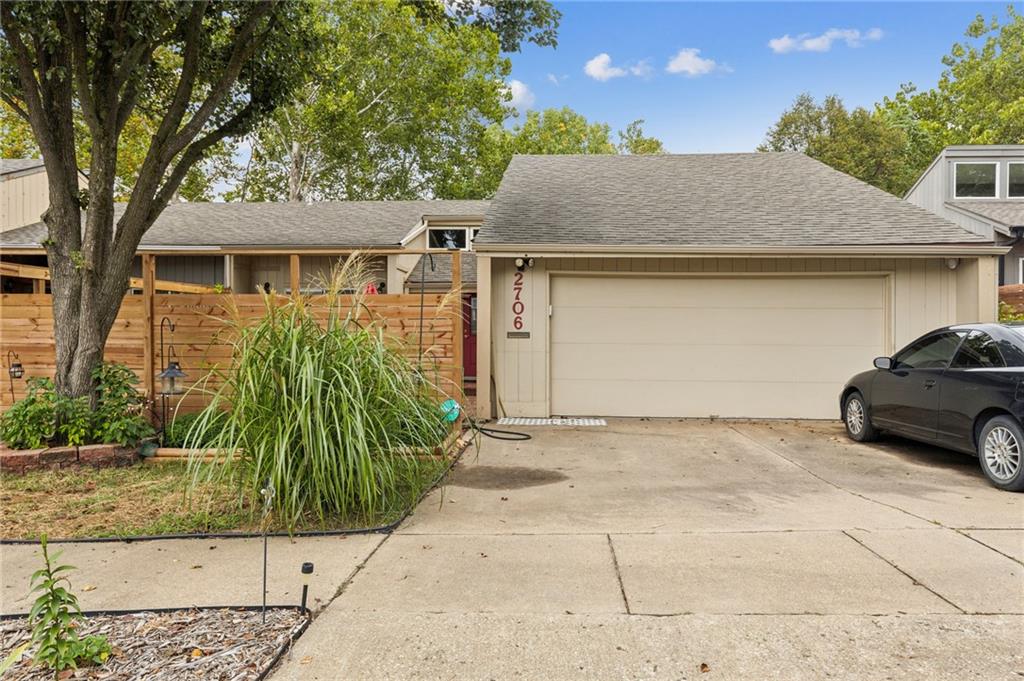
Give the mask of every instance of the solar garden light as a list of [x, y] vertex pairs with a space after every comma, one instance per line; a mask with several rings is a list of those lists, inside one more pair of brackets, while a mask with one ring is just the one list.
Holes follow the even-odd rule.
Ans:
[[268, 547], [267, 539], [268, 522], [274, 491], [272, 481], [268, 478], [260, 492], [264, 501], [262, 519], [263, 549], [262, 613], [262, 624], [266, 623], [267, 569]]
[[20, 361], [18, 354], [12, 350], [9, 350], [7, 356], [11, 395], [13, 404], [15, 398], [14, 383], [14, 379], [21, 379], [24, 374], [24, 368]]
[[301, 573], [303, 576], [303, 584], [302, 589], [301, 604], [300, 608], [302, 612], [308, 614], [307, 601], [309, 585], [314, 571], [314, 564], [311, 562], [304, 562], [301, 567]]

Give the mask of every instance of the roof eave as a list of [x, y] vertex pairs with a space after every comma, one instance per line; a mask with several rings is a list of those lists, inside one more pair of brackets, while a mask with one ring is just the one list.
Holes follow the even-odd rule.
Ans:
[[826, 255], [857, 256], [899, 255], [908, 256], [934, 255], [939, 256], [978, 255], [1002, 255], [1009, 251], [1010, 246], [997, 246], [990, 243], [953, 243], [949, 244], [897, 244], [766, 246], [727, 245], [723, 246], [604, 245], [554, 244], [476, 244], [474, 248], [478, 255], [509, 255], [538, 254], [561, 257], [588, 256], [619, 256], [628, 255], [644, 257], [671, 256], [761, 255], [772, 256], [822, 256]]

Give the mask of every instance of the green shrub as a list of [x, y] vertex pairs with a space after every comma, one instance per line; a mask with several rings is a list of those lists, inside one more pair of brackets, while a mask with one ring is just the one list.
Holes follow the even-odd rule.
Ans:
[[[265, 315], [254, 327], [235, 322], [231, 370], [222, 374], [222, 387], [212, 394], [208, 407], [198, 416], [185, 440], [188, 448], [212, 445], [223, 454], [239, 452], [234, 458], [222, 457], [223, 463], [207, 464], [196, 458], [189, 462], [193, 488], [212, 477], [233, 476], [244, 487], [241, 497], [257, 498], [266, 479], [273, 484], [272, 510], [279, 521], [293, 528], [302, 517], [377, 513], [393, 502], [408, 478], [420, 475], [419, 467], [434, 464], [414, 455], [439, 446], [448, 431], [438, 407], [437, 391], [424, 375], [373, 325], [362, 327], [350, 311], [362, 309], [359, 295], [343, 315], [338, 291], [366, 289], [357, 279], [363, 271], [350, 260], [327, 286], [331, 310], [323, 322], [303, 299], [279, 303], [267, 297]], [[210, 433], [215, 419], [224, 419], [211, 441], [203, 441], [202, 434]]]
[[41, 550], [45, 566], [31, 575], [32, 593], [39, 593], [28, 616], [29, 622], [32, 627], [31, 643], [37, 647], [34, 657], [36, 663], [52, 669], [57, 677], [63, 670], [76, 668], [81, 664], [101, 664], [107, 660], [112, 650], [104, 637], [95, 635], [79, 638], [75, 627], [81, 614], [77, 598], [69, 589], [70, 583], [64, 573], [74, 569], [71, 565], [53, 565], [60, 555], [60, 551], [51, 558], [48, 552], [46, 538], [44, 534], [41, 538]]
[[97, 386], [96, 410], [93, 414], [93, 441], [103, 443], [134, 444], [154, 433], [150, 424], [144, 419], [145, 400], [135, 387], [139, 382], [138, 376], [125, 365], [114, 363], [103, 363], [94, 370], [93, 377]]
[[53, 383], [49, 378], [33, 377], [27, 380], [27, 395], [12, 405], [0, 418], [0, 439], [10, 447], [16, 449], [34, 449], [43, 447], [55, 436], [56, 422], [55, 395]]
[[30, 449], [53, 445], [69, 445], [76, 446], [94, 443], [134, 444], [153, 433], [153, 429], [143, 416], [145, 401], [135, 388], [139, 380], [130, 369], [121, 364], [105, 363], [95, 369], [93, 375], [96, 385], [95, 410], [89, 397], [69, 398], [57, 394], [52, 381], [48, 378], [36, 377], [28, 379], [28, 394], [0, 416], [0, 440], [15, 449]]
[[209, 447], [215, 445], [217, 433], [223, 426], [227, 416], [223, 411], [212, 417], [208, 423], [202, 422], [202, 431], [197, 425], [200, 421], [201, 414], [197, 413], [183, 414], [176, 414], [166, 427], [164, 434], [163, 445], [167, 447], [184, 447], [191, 430], [196, 429], [190, 440], [194, 446]]

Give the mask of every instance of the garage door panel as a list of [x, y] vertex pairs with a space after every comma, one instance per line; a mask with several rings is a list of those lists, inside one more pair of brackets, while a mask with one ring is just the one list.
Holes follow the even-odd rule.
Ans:
[[[838, 391], [832, 382], [817, 383], [770, 382], [752, 386], [749, 382], [716, 381], [712, 382], [686, 382], [682, 381], [642, 382], [552, 381], [552, 389], [571, 396], [577, 409], [571, 412], [552, 411], [557, 415], [610, 415], [632, 417], [673, 417], [798, 418], [834, 419], [838, 417]], [[745, 391], [753, 391], [771, 398], [760, 403], [756, 413], [751, 412], [750, 403], [737, 399], [737, 395]], [[637, 401], [638, 388], [646, 397]], [[615, 410], [609, 412], [609, 405]]]
[[[693, 345], [684, 349], [671, 345], [636, 346], [627, 351], [617, 344], [564, 345], [555, 343], [552, 347], [552, 379], [593, 380], [669, 381], [678, 380], [715, 381], [724, 374], [737, 377], [737, 382], [806, 381], [827, 381], [843, 383], [854, 373], [868, 369], [877, 353], [874, 346], [832, 346], [826, 347], [798, 345], [789, 346], [752, 344], [747, 346]], [[594, 367], [600, 367], [598, 375], [594, 376]]]
[[821, 308], [825, 305], [832, 309], [862, 306], [867, 292], [879, 290], [881, 279], [874, 277], [829, 277], [827, 300], [823, 300], [824, 291], [808, 285], [808, 281], [821, 281], [822, 277], [780, 277], [774, 276], [716, 277], [646, 277], [626, 276], [597, 278], [563, 276], [556, 279], [567, 284], [552, 291], [552, 304], [559, 307], [591, 306], [598, 304], [604, 308], [631, 308], [637, 305], [666, 308], [709, 308], [732, 309], [755, 308]]
[[835, 418], [837, 394], [848, 377], [871, 366], [872, 358], [883, 353], [885, 345], [885, 283], [883, 277], [832, 276], [772, 277], [646, 277], [554, 276], [551, 283], [550, 410], [559, 415], [796, 417]]
[[[878, 346], [882, 339], [882, 329], [875, 323], [882, 313], [882, 307], [837, 310], [829, 309], [789, 309], [783, 313], [776, 309], [749, 309], [738, 312], [734, 310], [697, 308], [681, 310], [644, 307], [610, 310], [594, 307], [557, 308], [551, 320], [552, 337], [563, 343], [584, 343], [597, 342], [631, 344], [638, 342], [639, 334], [643, 335], [645, 343], [666, 343], [685, 345], [706, 342], [710, 330], [722, 342], [734, 345], [743, 345], [753, 342], [769, 345], [793, 343], [796, 336], [818, 326], [832, 327], [840, 326], [846, 330], [841, 342], [845, 344]], [[818, 343], [829, 342], [817, 334]], [[787, 324], [778, 323], [784, 313]]]

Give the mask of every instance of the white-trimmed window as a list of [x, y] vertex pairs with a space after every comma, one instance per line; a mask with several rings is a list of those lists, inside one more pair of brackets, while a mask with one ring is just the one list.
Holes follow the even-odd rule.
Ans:
[[1010, 162], [1008, 165], [1008, 185], [1007, 198], [1024, 198], [1024, 162]]
[[954, 198], [960, 199], [965, 198], [997, 198], [997, 191], [999, 179], [999, 164], [995, 162], [956, 162], [954, 166]]
[[469, 250], [469, 239], [468, 230], [463, 227], [430, 227], [427, 236], [428, 248], [432, 249], [451, 250]]

